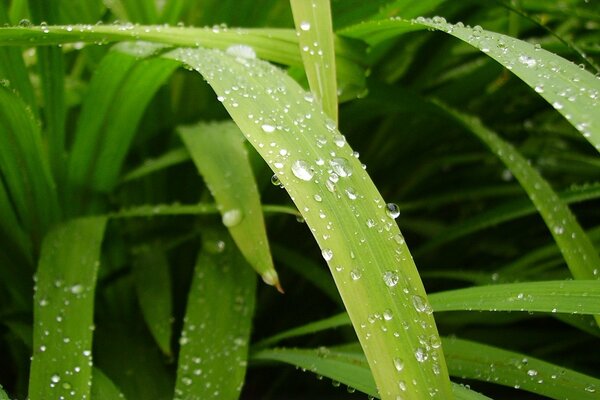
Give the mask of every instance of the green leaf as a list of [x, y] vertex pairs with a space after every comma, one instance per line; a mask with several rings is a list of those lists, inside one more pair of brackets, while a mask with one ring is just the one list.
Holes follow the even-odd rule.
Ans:
[[43, 243], [37, 275], [37, 288], [34, 298], [34, 336], [29, 391], [29, 396], [32, 400], [65, 397], [89, 398], [92, 375], [91, 358], [93, 326], [94, 296], [101, 244], [103, 239], [106, 222], [106, 217], [93, 217], [73, 220], [57, 227], [46, 236]]
[[101, 370], [97, 368], [92, 368], [92, 384], [90, 397], [92, 400], [121, 399], [125, 399], [125, 397], [118, 388]]
[[[106, 26], [98, 25], [79, 25], [36, 27], [6, 27], [0, 28], [0, 46], [14, 46], [49, 45], [81, 42], [85, 43], [104, 44], [109, 42], [139, 40], [178, 46], [200, 46], [223, 49], [241, 45], [250, 46], [258, 57], [281, 64], [295, 66], [302, 66], [302, 60], [294, 30], [280, 29], [248, 29], [215, 27], [211, 28], [194, 28], [155, 26], [146, 26], [127, 24]], [[364, 48], [338, 38], [335, 43], [337, 75], [340, 89], [346, 86], [355, 87], [365, 87]]]
[[594, 75], [571, 62], [530, 43], [501, 34], [484, 30], [479, 25], [473, 28], [459, 24], [454, 25], [446, 22], [444, 18], [436, 17], [432, 19], [419, 18], [412, 20], [392, 19], [376, 21], [371, 21], [346, 28], [338, 33], [363, 40], [373, 45], [404, 33], [430, 28], [445, 32], [475, 47], [508, 69], [532, 88], [569, 121], [596, 149], [600, 152], [600, 113], [598, 112], [600, 95], [600, 81]]
[[562, 253], [573, 276], [577, 279], [598, 279], [598, 265], [600, 265], [600, 258], [592, 243], [570, 210], [561, 200], [546, 180], [528, 162], [513, 146], [488, 129], [476, 118], [468, 116], [438, 103], [451, 116], [468, 130], [477, 136], [507, 166], [526, 192], [545, 222]]
[[179, 132], [198, 170], [216, 201], [218, 209], [222, 216], [222, 222], [228, 229], [238, 247], [248, 262], [261, 276], [266, 283], [282, 291], [277, 273], [274, 267], [269, 246], [258, 190], [244, 143], [244, 137], [237, 126], [229, 121], [225, 123], [201, 124], [189, 127], [180, 127]]
[[[191, 205], [171, 204], [163, 204], [145, 205], [126, 208], [114, 213], [108, 215], [114, 218], [152, 217], [159, 216], [190, 215], [213, 215], [219, 213], [217, 205], [208, 203], [200, 203]], [[262, 205], [262, 212], [266, 214], [271, 213], [280, 213], [295, 216], [301, 216], [296, 209], [288, 206], [272, 205]]]
[[39, 244], [42, 236], [47, 230], [60, 216], [56, 190], [43, 149], [41, 135], [38, 124], [24, 102], [15, 94], [0, 87], [0, 170], [5, 181], [7, 190], [24, 229], [28, 232], [35, 249]]
[[233, 242], [225, 231], [220, 229], [214, 231], [209, 228], [204, 232], [202, 249], [197, 261], [189, 294], [183, 330], [179, 341], [181, 348], [179, 355], [175, 399], [237, 399], [241, 391], [247, 366], [248, 347], [255, 300], [256, 278]]
[[455, 338], [443, 339], [443, 345], [451, 375], [495, 383], [511, 387], [517, 387], [523, 390], [549, 397], [555, 399], [573, 399], [590, 400], [598, 398], [597, 390], [600, 386], [600, 380], [520, 353], [505, 350], [471, 341]]
[[[404, 375], [407, 380], [416, 382], [412, 396], [422, 396], [427, 387], [436, 387], [441, 396], [450, 396], [450, 383], [445, 371], [443, 355], [440, 349], [430, 349], [426, 369], [414, 354], [420, 348], [419, 337], [437, 337], [437, 330], [426, 299], [426, 295], [412, 258], [393, 218], [396, 208], [385, 203], [350, 147], [331, 121], [314, 103], [306, 99], [307, 94], [298, 84], [275, 67], [250, 57], [234, 57], [216, 50], [194, 49], [178, 49], [168, 55], [199, 71], [223, 100], [223, 104], [249, 141], [272, 168], [302, 214], [321, 248], [368, 359], [383, 398], [392, 398], [403, 393], [398, 386], [398, 372], [394, 366], [394, 359], [402, 359], [406, 364]], [[386, 320], [388, 331], [399, 332], [400, 340], [379, 329], [372, 328], [367, 322], [374, 314], [385, 312], [393, 318]], [[410, 329], [405, 329], [401, 322], [408, 322]]]
[[473, 287], [429, 294], [429, 299], [435, 312], [462, 310], [493, 311], [515, 311], [593, 314], [600, 315], [600, 282], [596, 280], [585, 281], [580, 280], [576, 281], [556, 281], [515, 283]]
[[123, 183], [141, 178], [153, 173], [184, 162], [190, 160], [189, 152], [184, 148], [176, 148], [178, 149], [171, 150], [158, 157], [146, 160], [140, 165], [123, 176], [122, 181]]
[[110, 52], [103, 60], [93, 77], [79, 117], [74, 143], [70, 155], [68, 169], [71, 188], [71, 198], [78, 198], [80, 204], [71, 209], [90, 207], [86, 193], [98, 191], [108, 191], [116, 185], [126, 155], [129, 149], [141, 118], [148, 104], [160, 86], [166, 81], [178, 64], [171, 61], [159, 58], [145, 59], [161, 48], [153, 45], [139, 45], [129, 50], [138, 52], [137, 56], [123, 53], [127, 48], [123, 45]]
[[[290, 349], [284, 348], [263, 350], [252, 355], [253, 360], [279, 361], [291, 364], [319, 375], [327, 377], [338, 383], [343, 383], [348, 386], [350, 392], [355, 389], [376, 398], [380, 397], [368, 365], [364, 356], [357, 347], [352, 351], [344, 351], [344, 347], [336, 348], [327, 348], [323, 347], [316, 350], [308, 349]], [[459, 400], [466, 400], [489, 399], [487, 397], [457, 384], [452, 384], [452, 398]], [[400, 381], [400, 385], [408, 395], [412, 388], [409, 382]]]
[[0, 400], [10, 400], [10, 399], [6, 393], [3, 389], [2, 385], [0, 385]]
[[167, 355], [171, 355], [172, 315], [171, 283], [169, 262], [164, 251], [158, 246], [149, 245], [136, 249], [132, 270], [135, 287], [142, 313], [150, 331], [163, 353]]
[[335, 62], [334, 37], [332, 26], [330, 4], [329, 0], [290, 0], [304, 67], [312, 93], [323, 107], [323, 111], [337, 124], [338, 120], [336, 75]]

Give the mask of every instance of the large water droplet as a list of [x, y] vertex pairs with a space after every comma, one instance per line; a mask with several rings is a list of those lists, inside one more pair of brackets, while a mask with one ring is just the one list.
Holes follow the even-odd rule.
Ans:
[[227, 227], [231, 227], [235, 226], [239, 224], [243, 218], [243, 214], [241, 210], [237, 209], [232, 209], [223, 213], [222, 219], [222, 223]]
[[311, 27], [311, 26], [310, 22], [306, 21], [302, 21], [300, 24], [300, 29], [303, 31], [309, 31]]
[[427, 302], [424, 298], [419, 295], [413, 295], [412, 298], [412, 302], [414, 307], [417, 312], [425, 312], [430, 313], [431, 309]]
[[416, 357], [417, 361], [422, 362], [426, 361], [428, 358], [428, 356], [425, 350], [421, 348], [417, 348], [415, 352], [415, 359]]
[[322, 254], [323, 258], [327, 261], [330, 261], [333, 257], [333, 251], [330, 249], [326, 248], [322, 250]]
[[297, 160], [292, 164], [291, 169], [293, 174], [298, 178], [305, 181], [311, 181], [314, 175], [313, 170], [307, 162], [303, 160]]

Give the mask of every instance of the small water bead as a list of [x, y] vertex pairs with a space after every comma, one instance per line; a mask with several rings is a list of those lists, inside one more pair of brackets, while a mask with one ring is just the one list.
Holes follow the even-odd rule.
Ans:
[[322, 255], [323, 257], [326, 261], [330, 261], [333, 257], [333, 251], [330, 249], [327, 248], [322, 250]]
[[392, 271], [385, 271], [383, 275], [383, 279], [385, 283], [388, 287], [395, 287], [398, 283], [399, 281], [399, 277], [397, 273]]
[[538, 375], [538, 371], [533, 369], [531, 369], [527, 371], [527, 375], [533, 377]]
[[520, 55], [522, 56], [519, 56], [518, 60], [527, 67], [530, 68], [534, 67], [537, 65], [537, 61], [533, 58], [525, 55]]
[[315, 194], [313, 197], [315, 201], [320, 202], [322, 201], [322, 197], [318, 194]]
[[334, 138], [334, 142], [336, 146], [341, 148], [342, 146], [343, 148], [346, 143], [346, 140], [344, 136], [342, 135], [336, 135]]
[[306, 21], [302, 21], [300, 24], [300, 29], [303, 31], [309, 31], [311, 27], [311, 26], [310, 22]]
[[52, 383], [56, 383], [60, 382], [61, 379], [59, 375], [57, 374], [53, 374], [50, 379]]
[[271, 178], [271, 183], [275, 186], [281, 187], [282, 185], [282, 183], [279, 178], [275, 173]]
[[241, 222], [243, 218], [243, 214], [241, 210], [237, 209], [232, 209], [223, 213], [222, 220], [223, 225], [227, 227], [232, 227], [237, 225]]
[[350, 273], [351, 279], [355, 281], [360, 279], [362, 275], [361, 271], [359, 269], [355, 268], [353, 269], [352, 269]]
[[84, 289], [85, 289], [83, 285], [79, 284], [74, 284], [76, 285], [71, 286], [70, 291], [72, 294], [79, 294], [83, 293]]
[[292, 163], [291, 169], [293, 174], [298, 178], [304, 181], [310, 181], [313, 179], [314, 173], [311, 167], [306, 161], [302, 160], [298, 160]]
[[261, 129], [266, 133], [273, 133], [276, 129], [276, 127], [270, 124], [266, 123], [261, 125]]
[[430, 313], [431, 311], [431, 307], [430, 307], [425, 299], [419, 295], [413, 295], [412, 298], [412, 302], [414, 307], [417, 312], [423, 312]]
[[350, 200], [356, 200], [357, 196], [357, 195], [354, 189], [350, 187], [349, 187], [345, 189], [345, 192], [347, 196]]
[[394, 203], [387, 203], [386, 206], [386, 213], [390, 218], [394, 219], [398, 218], [400, 214], [400, 210], [398, 206]]
[[226, 49], [226, 53], [230, 55], [234, 56], [239, 59], [256, 59], [256, 53], [252, 47], [245, 45], [238, 44], [230, 46]]
[[402, 234], [395, 234], [393, 238], [396, 243], [400, 245], [403, 245], [405, 242], [405, 240]]
[[416, 358], [418, 362], [423, 362], [427, 360], [428, 359], [428, 355], [425, 350], [421, 348], [417, 348], [415, 352], [415, 358]]
[[398, 372], [401, 372], [404, 368], [404, 362], [401, 358], [397, 358], [397, 357], [393, 359], [393, 363], [395, 368]]

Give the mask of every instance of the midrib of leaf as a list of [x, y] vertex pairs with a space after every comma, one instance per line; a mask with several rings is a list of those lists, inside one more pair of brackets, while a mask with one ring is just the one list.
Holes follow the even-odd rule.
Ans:
[[[275, 172], [302, 214], [326, 256], [337, 286], [351, 317], [383, 399], [394, 399], [399, 395], [409, 399], [420, 399], [434, 389], [441, 397], [450, 398], [451, 389], [441, 349], [431, 347], [424, 362], [419, 337], [437, 338], [437, 330], [426, 300], [425, 292], [407, 247], [395, 223], [386, 213], [384, 201], [348, 145], [329, 119], [293, 80], [274, 67], [257, 60], [230, 56], [216, 50], [194, 49], [178, 49], [168, 55], [199, 71], [223, 100], [224, 105], [247, 138]], [[386, 332], [368, 321], [378, 317], [387, 328]], [[413, 383], [407, 392], [402, 391], [397, 383], [402, 380]], [[334, 169], [342, 175], [335, 184], [331, 179]], [[367, 226], [370, 218], [378, 227], [371, 229]], [[404, 368], [400, 373], [395, 365], [404, 362]], [[402, 321], [408, 322], [411, 329], [404, 329]], [[234, 84], [238, 90], [231, 91]], [[387, 315], [384, 323], [382, 313]]]

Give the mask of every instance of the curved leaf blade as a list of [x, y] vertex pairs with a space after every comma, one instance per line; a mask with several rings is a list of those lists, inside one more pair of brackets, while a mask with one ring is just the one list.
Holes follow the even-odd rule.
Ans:
[[210, 399], [237, 399], [243, 385], [247, 364], [248, 346], [255, 301], [256, 279], [254, 274], [246, 264], [244, 259], [227, 233], [223, 230], [214, 230], [206, 229], [203, 241], [203, 248], [198, 256], [188, 300], [183, 330], [179, 341], [181, 346], [179, 355], [175, 399], [197, 400]]
[[33, 400], [66, 397], [89, 398], [92, 375], [92, 364], [91, 359], [93, 324], [94, 295], [101, 248], [107, 217], [90, 217], [70, 221], [52, 230], [46, 237], [43, 243], [37, 275], [37, 289], [34, 296], [34, 317], [33, 350], [29, 388], [29, 397]]
[[179, 133], [195, 164], [216, 201], [217, 207], [221, 214], [223, 223], [228, 229], [238, 247], [249, 263], [261, 276], [267, 284], [275, 286], [281, 291], [278, 275], [274, 267], [266, 231], [259, 193], [247, 152], [244, 146], [244, 137], [237, 126], [229, 121], [225, 123], [203, 124], [179, 128]]
[[[419, 337], [437, 337], [437, 331], [418, 272], [397, 226], [386, 210], [385, 203], [345, 139], [337, 130], [334, 123], [306, 97], [307, 93], [293, 80], [271, 65], [251, 58], [232, 57], [217, 50], [195, 49], [178, 49], [166, 55], [182, 62], [199, 71], [223, 100], [224, 105], [244, 134], [277, 175], [302, 214], [321, 248], [366, 354], [383, 398], [387, 399], [406, 394], [398, 386], [399, 379], [417, 382], [409, 395], [417, 399], [427, 388], [435, 387], [442, 396], [450, 396], [451, 386], [446, 373], [441, 349], [430, 349], [427, 362], [415, 354], [423, 351], [420, 347]], [[385, 311], [397, 317], [386, 319], [387, 332], [375, 327], [366, 321]], [[394, 359], [402, 359], [407, 364], [401, 374], [396, 369]], [[410, 321], [411, 329], [404, 329], [400, 321]], [[368, 220], [380, 227], [376, 230], [370, 230]], [[401, 340], [393, 336], [397, 331]]]

